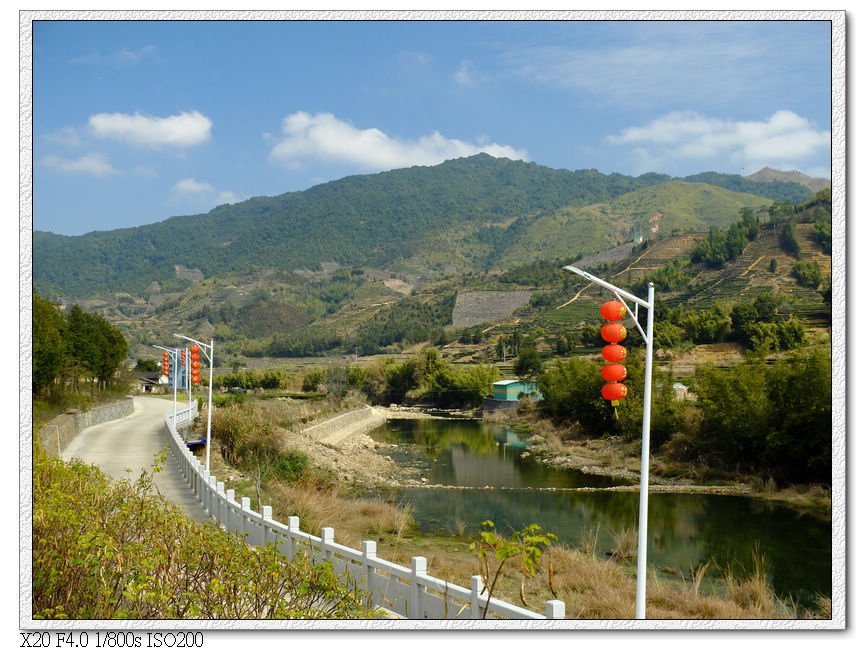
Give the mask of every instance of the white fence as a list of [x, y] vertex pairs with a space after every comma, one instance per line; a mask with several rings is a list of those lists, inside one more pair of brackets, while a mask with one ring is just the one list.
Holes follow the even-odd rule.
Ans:
[[[359, 588], [370, 595], [370, 603], [410, 619], [480, 619], [488, 602], [481, 576], [472, 576], [470, 589], [427, 575], [426, 557], [413, 557], [410, 568], [377, 558], [375, 541], [363, 541], [361, 551], [335, 543], [333, 528], [322, 528], [320, 538], [301, 531], [298, 517], [290, 517], [287, 525], [272, 519], [272, 508], [264, 505], [262, 514], [251, 510], [249, 498], [242, 497], [239, 504], [235, 499], [234, 490], [225, 490], [224, 484], [208, 473], [202, 463], [193, 455], [176, 431], [173, 408], [166, 413], [165, 418], [172, 442], [171, 451], [184, 478], [208, 514], [223, 524], [227, 530], [245, 536], [249, 544], [257, 545], [275, 544], [290, 560], [299, 551], [306, 551], [314, 562], [326, 561], [332, 564], [335, 573], [350, 586]], [[557, 600], [547, 600], [544, 615], [492, 598], [489, 602], [487, 617], [491, 618], [514, 619], [564, 619], [564, 603]], [[189, 422], [197, 416], [197, 401], [183, 408], [178, 403], [177, 424]]]

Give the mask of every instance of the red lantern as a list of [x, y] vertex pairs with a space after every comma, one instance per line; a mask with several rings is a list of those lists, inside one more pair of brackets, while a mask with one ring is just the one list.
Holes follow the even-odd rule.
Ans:
[[181, 349], [180, 352], [180, 361], [181, 365], [185, 365], [186, 361], [186, 353], [185, 349]]
[[627, 378], [627, 368], [620, 364], [617, 363], [613, 364], [608, 364], [601, 369], [601, 375], [606, 381], [615, 382], [622, 381]]
[[609, 323], [602, 326], [600, 332], [602, 339], [609, 343], [617, 343], [621, 341], [626, 337], [627, 331], [625, 327], [618, 323]]
[[617, 363], [623, 361], [627, 356], [627, 349], [620, 345], [615, 344], [611, 344], [603, 347], [601, 351], [602, 356], [607, 362]]
[[605, 384], [602, 388], [602, 396], [604, 399], [612, 402], [615, 407], [617, 404], [618, 400], [624, 399], [627, 395], [627, 387], [623, 384], [615, 382]]
[[601, 306], [600, 313], [603, 318], [608, 321], [616, 321], [623, 320], [627, 313], [625, 305], [618, 301], [608, 301]]
[[193, 358], [193, 360], [191, 364], [193, 371], [200, 369], [202, 365], [198, 359]]

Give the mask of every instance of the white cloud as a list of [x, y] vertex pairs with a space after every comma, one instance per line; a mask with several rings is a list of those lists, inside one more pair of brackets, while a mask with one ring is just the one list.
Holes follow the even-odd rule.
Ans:
[[114, 139], [140, 146], [157, 148], [162, 147], [184, 148], [201, 144], [210, 140], [212, 121], [196, 110], [162, 118], [138, 114], [102, 113], [91, 116], [89, 120], [90, 128], [97, 137]]
[[475, 85], [475, 81], [474, 66], [468, 60], [462, 60], [459, 65], [457, 72], [454, 75], [454, 80], [458, 85], [466, 87], [471, 87]]
[[208, 183], [195, 180], [194, 178], [187, 178], [179, 181], [174, 185], [174, 191], [179, 195], [194, 198], [212, 206], [232, 203], [236, 203], [242, 199], [234, 192], [223, 190], [218, 190]]
[[126, 67], [147, 61], [152, 61], [159, 62], [160, 58], [156, 46], [149, 45], [136, 50], [132, 50], [125, 48], [109, 54], [105, 54], [98, 52], [93, 52], [73, 58], [68, 62], [73, 65], [94, 65], [107, 66], [119, 68]]
[[574, 94], [591, 107], [601, 106], [614, 110], [683, 106], [697, 109], [701, 106], [739, 106], [744, 102], [761, 104], [795, 87], [799, 99], [806, 95], [820, 97], [826, 92], [831, 56], [828, 30], [804, 21], [800, 24], [753, 21], [640, 21], [569, 27], [568, 37], [533, 45], [515, 44], [499, 54], [504, 70], [525, 80]]
[[329, 113], [310, 114], [305, 112], [297, 112], [284, 118], [282, 126], [282, 137], [272, 149], [271, 158], [291, 166], [296, 166], [304, 161], [312, 159], [325, 162], [347, 163], [361, 168], [382, 170], [417, 165], [434, 165], [449, 159], [464, 157], [484, 152], [496, 157], [528, 160], [528, 152], [508, 146], [492, 143], [473, 143], [447, 138], [437, 131], [414, 140], [403, 140], [394, 138], [375, 128], [359, 129]]
[[185, 194], [197, 194], [210, 193], [214, 192], [214, 188], [210, 184], [197, 181], [192, 178], [187, 178], [179, 181], [175, 184], [174, 188], [177, 192]]
[[233, 192], [229, 191], [221, 191], [217, 193], [215, 203], [218, 205], [227, 204], [231, 204], [236, 203], [240, 201], [240, 196]]
[[68, 147], [77, 147], [81, 145], [81, 138], [77, 129], [67, 126], [68, 127], [63, 127], [53, 132], [46, 133], [43, 137], [45, 141], [56, 144]]
[[80, 173], [100, 177], [117, 174], [118, 172], [110, 163], [105, 155], [94, 153], [85, 155], [77, 159], [68, 159], [53, 155], [46, 156], [43, 160], [44, 164], [68, 173]]
[[614, 145], [626, 145], [634, 147], [634, 153], [645, 160], [649, 157], [667, 162], [681, 160], [727, 161], [726, 168], [742, 168], [749, 173], [765, 166], [800, 168], [815, 165], [814, 160], [828, 155], [831, 140], [829, 131], [821, 131], [812, 123], [791, 111], [779, 110], [765, 121], [739, 121], [715, 119], [691, 112], [672, 112], [644, 125], [626, 128], [616, 135], [607, 137], [607, 142]]

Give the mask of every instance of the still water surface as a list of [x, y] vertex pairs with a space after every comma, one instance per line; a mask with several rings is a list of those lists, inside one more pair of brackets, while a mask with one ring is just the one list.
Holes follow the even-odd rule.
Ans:
[[[562, 543], [578, 547], [587, 536], [597, 536], [596, 550], [600, 554], [615, 547], [614, 535], [637, 526], [638, 492], [577, 491], [573, 488], [596, 488], [620, 485], [622, 481], [570, 471], [552, 469], [536, 461], [523, 437], [502, 427], [492, 427], [475, 420], [393, 420], [371, 433], [373, 439], [398, 445], [390, 454], [399, 464], [419, 467], [430, 484], [452, 487], [403, 489], [399, 497], [413, 506], [415, 519], [423, 533], [474, 532], [483, 520], [491, 519], [502, 532], [519, 529], [530, 523], [538, 523], [544, 530], [554, 532]], [[714, 566], [739, 572], [752, 570], [754, 551], [760, 552], [775, 591], [810, 606], [817, 594], [831, 594], [831, 521], [798, 512], [789, 507], [747, 497], [685, 494], [651, 494], [649, 503], [648, 562], [661, 570], [687, 575], [701, 564], [712, 561]]]

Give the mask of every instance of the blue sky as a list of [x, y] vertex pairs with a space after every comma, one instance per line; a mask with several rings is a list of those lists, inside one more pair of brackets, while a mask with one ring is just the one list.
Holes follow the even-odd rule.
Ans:
[[483, 151], [556, 168], [597, 170], [632, 175], [653, 171], [679, 176], [708, 171], [749, 174], [765, 166], [830, 176], [831, 76], [830, 23], [781, 21], [674, 22], [650, 21], [250, 22], [93, 21], [38, 21], [33, 28], [33, 228], [69, 235], [152, 223], [173, 216], [206, 212], [216, 205], [303, 189], [349, 175], [438, 162]]

